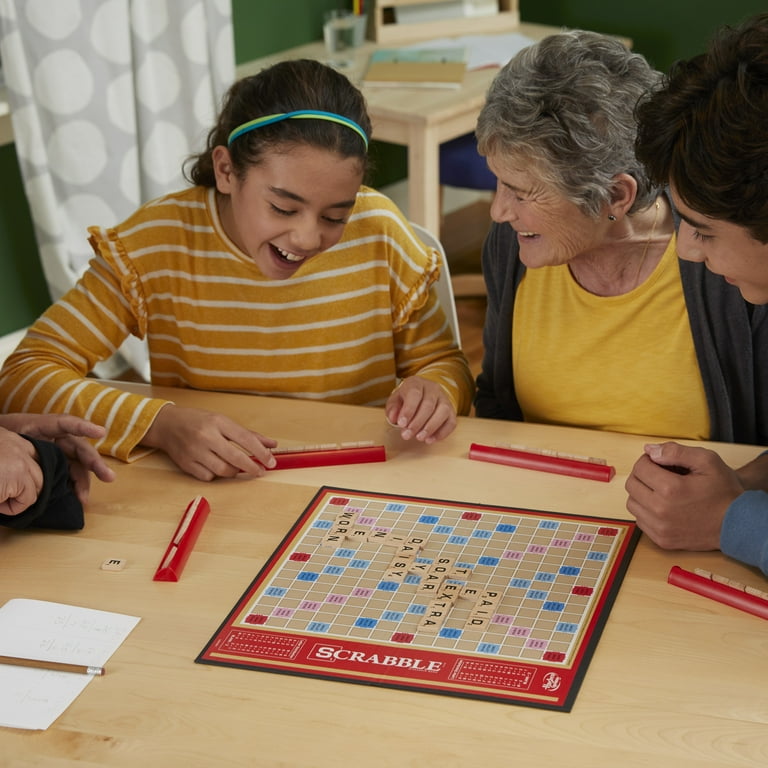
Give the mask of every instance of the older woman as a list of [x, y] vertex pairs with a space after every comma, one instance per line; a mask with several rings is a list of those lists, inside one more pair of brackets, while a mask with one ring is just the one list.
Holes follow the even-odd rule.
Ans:
[[485, 352], [476, 401], [477, 416], [552, 423], [659, 436], [759, 443], [768, 438], [768, 414], [758, 401], [758, 393], [768, 391], [768, 313], [745, 302], [735, 288], [697, 263], [678, 261], [675, 245], [675, 216], [667, 195], [650, 182], [634, 153], [636, 126], [634, 112], [639, 97], [657, 87], [660, 77], [641, 56], [632, 53], [614, 39], [581, 30], [554, 35], [519, 53], [496, 76], [477, 124], [478, 146], [498, 180], [491, 211], [494, 222], [484, 245], [483, 272], [489, 294], [484, 337]]

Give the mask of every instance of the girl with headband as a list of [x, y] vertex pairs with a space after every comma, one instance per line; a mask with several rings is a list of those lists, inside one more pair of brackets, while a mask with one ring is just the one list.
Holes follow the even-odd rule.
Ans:
[[31, 328], [0, 374], [0, 410], [72, 413], [106, 425], [108, 434], [97, 444], [101, 452], [128, 461], [151, 449], [162, 449], [186, 472], [202, 480], [244, 472], [256, 477], [275, 464], [270, 450], [277, 442], [222, 415], [176, 405], [163, 399], [130, 394], [87, 376], [96, 363], [110, 357], [130, 333], [148, 340], [152, 381], [156, 385], [301, 398], [384, 407], [384, 416], [401, 430], [402, 438], [432, 442], [446, 437], [470, 406], [474, 386], [466, 359], [456, 345], [433, 288], [439, 270], [437, 253], [423, 245], [392, 201], [363, 184], [371, 126], [362, 95], [344, 76], [317, 62], [304, 60], [279, 63], [232, 85], [204, 151], [191, 159], [185, 171], [193, 186], [148, 203], [115, 228], [90, 227], [90, 240], [96, 255], [78, 285], [47, 310]]

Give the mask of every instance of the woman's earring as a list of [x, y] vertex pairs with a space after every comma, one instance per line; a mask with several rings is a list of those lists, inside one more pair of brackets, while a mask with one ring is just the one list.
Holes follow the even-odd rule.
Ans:
[[617, 220], [615, 216], [611, 214], [612, 215], [608, 215], [608, 220], [612, 222], [614, 222]]

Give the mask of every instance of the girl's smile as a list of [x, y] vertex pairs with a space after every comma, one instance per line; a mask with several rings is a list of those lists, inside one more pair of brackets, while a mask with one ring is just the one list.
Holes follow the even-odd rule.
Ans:
[[286, 146], [265, 155], [261, 164], [251, 166], [242, 180], [233, 173], [228, 151], [224, 146], [216, 147], [213, 154], [219, 200], [219, 211], [222, 225], [227, 235], [238, 248], [251, 258], [265, 276], [274, 279], [285, 279], [293, 275], [308, 259], [332, 247], [341, 239], [348, 216], [354, 205], [363, 174], [359, 158], [342, 158], [334, 152], [306, 145]]

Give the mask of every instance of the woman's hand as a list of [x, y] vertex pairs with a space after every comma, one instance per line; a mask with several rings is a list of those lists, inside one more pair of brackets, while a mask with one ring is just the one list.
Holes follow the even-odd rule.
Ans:
[[0, 513], [7, 515], [17, 515], [21, 513], [35, 502], [43, 485], [43, 473], [37, 461], [37, 456], [34, 444], [9, 429], [0, 428]]
[[270, 449], [276, 447], [277, 441], [245, 428], [223, 415], [199, 409], [181, 407], [169, 404], [161, 409], [141, 443], [146, 446], [161, 449], [185, 472], [203, 481], [210, 481], [217, 477], [233, 477], [242, 472], [253, 477], [261, 476], [276, 464]]
[[412, 438], [430, 444], [445, 438], [455, 429], [457, 421], [455, 409], [443, 388], [437, 384], [416, 375], [402, 381], [390, 396], [385, 406], [386, 417], [391, 425], [399, 428], [403, 439], [408, 440]]
[[[77, 497], [83, 506], [87, 503], [90, 487], [90, 472], [103, 482], [111, 482], [115, 476], [95, 447], [88, 439], [98, 439], [104, 436], [105, 428], [73, 415], [51, 413], [47, 414], [14, 413], [0, 415], [0, 427], [37, 439], [53, 441], [62, 449], [69, 461], [70, 474]], [[29, 445], [34, 455], [34, 448], [28, 441], [19, 438]], [[36, 499], [40, 489], [35, 494]]]

